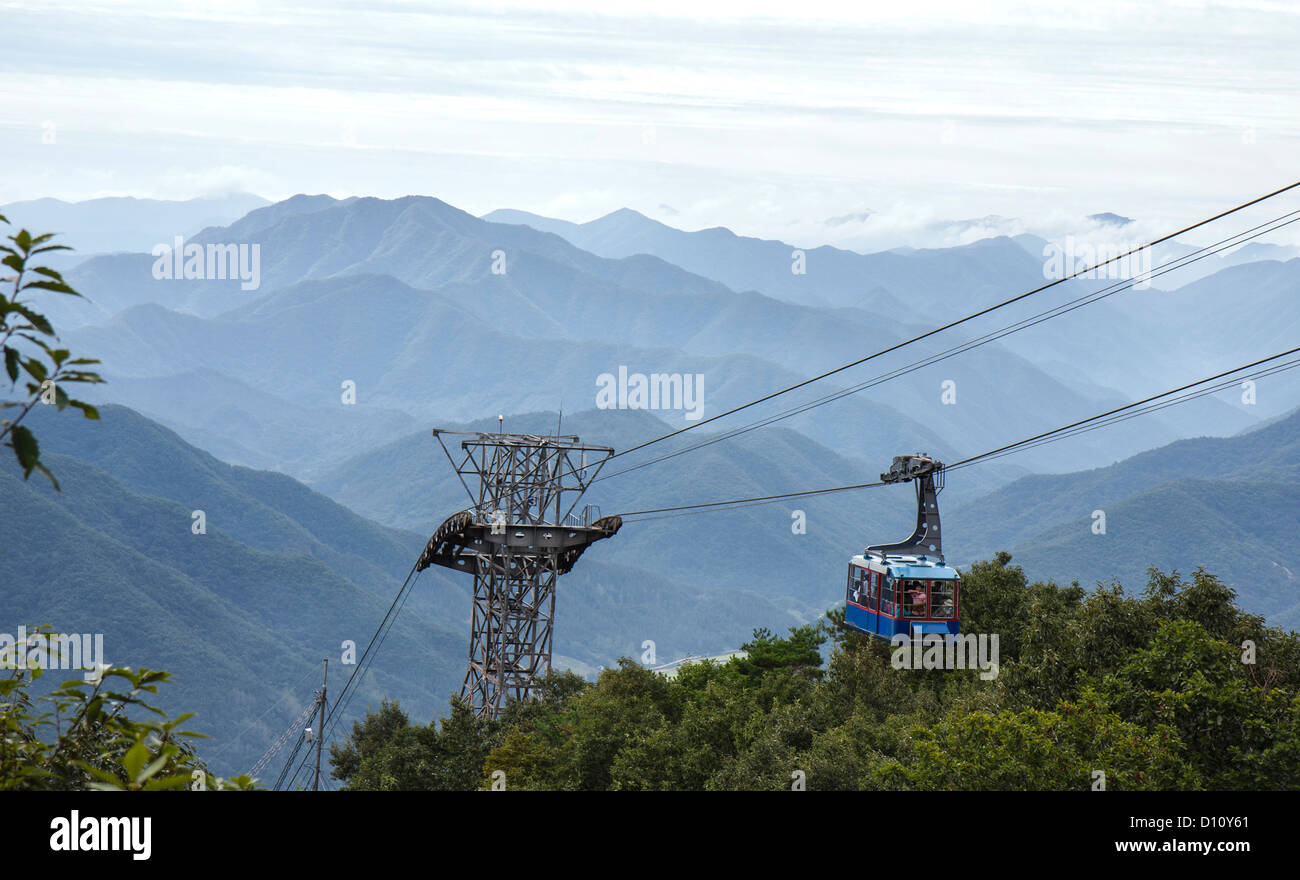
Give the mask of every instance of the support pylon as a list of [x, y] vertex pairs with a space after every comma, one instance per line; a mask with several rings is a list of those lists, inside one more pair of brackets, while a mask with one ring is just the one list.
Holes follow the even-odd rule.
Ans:
[[[582, 444], [577, 436], [473, 433], [460, 443], [461, 455], [455, 459], [442, 437], [461, 432], [433, 431], [474, 505], [448, 518], [432, 536], [417, 564], [418, 571], [435, 564], [474, 575], [471, 645], [462, 696], [479, 716], [497, 717], [508, 698], [527, 699], [538, 679], [550, 670], [557, 576], [569, 571], [589, 544], [618, 532], [621, 517], [600, 517], [598, 509], [590, 505], [575, 513], [577, 503], [614, 449]], [[475, 492], [467, 480], [478, 481]]]

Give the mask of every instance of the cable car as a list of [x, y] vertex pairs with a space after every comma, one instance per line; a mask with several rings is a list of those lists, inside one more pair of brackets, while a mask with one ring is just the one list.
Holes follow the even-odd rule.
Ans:
[[895, 456], [889, 472], [881, 475], [882, 483], [916, 482], [917, 520], [913, 535], [899, 543], [870, 546], [849, 561], [844, 623], [854, 630], [889, 641], [901, 635], [916, 643], [929, 634], [949, 638], [959, 635], [961, 590], [959, 572], [944, 564], [937, 497], [943, 486], [943, 464], [925, 454]]

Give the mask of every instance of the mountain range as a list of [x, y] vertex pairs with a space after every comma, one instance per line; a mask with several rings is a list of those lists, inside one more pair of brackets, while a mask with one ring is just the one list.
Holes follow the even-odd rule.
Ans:
[[[249, 386], [257, 399], [277, 398], [291, 421], [265, 427], [268, 434], [300, 433], [302, 411], [336, 407], [342, 382], [357, 382], [357, 403], [382, 419], [471, 419], [489, 412], [583, 407], [594, 401], [597, 377], [626, 365], [631, 372], [702, 374], [707, 416], [926, 331], [927, 308], [965, 309], [1032, 279], [1039, 266], [1009, 238], [936, 253], [874, 255], [886, 263], [872, 289], [903, 279], [883, 298], [857, 297], [857, 305], [828, 307], [797, 303], [757, 291], [740, 292], [647, 254], [603, 259], [545, 231], [480, 220], [432, 198], [343, 200], [301, 196], [254, 211], [231, 226], [203, 231], [194, 242], [257, 244], [262, 255], [261, 288], [244, 292], [237, 281], [154, 280], [149, 254], [93, 257], [70, 274], [74, 284], [91, 293], [89, 305], [66, 303], [56, 317], [79, 348], [97, 352], [122, 396], [116, 398], [182, 431], [213, 422], [201, 399], [186, 391], [199, 370], [205, 382]], [[902, 445], [958, 457], [1015, 439], [1014, 430], [1032, 433], [1111, 406], [1159, 383], [1132, 338], [1053, 333], [1029, 347], [1052, 363], [1050, 371], [997, 342], [913, 371], [783, 423], [850, 458], [887, 459]], [[1057, 470], [1109, 461], [1211, 425], [1223, 432], [1251, 425], [1252, 412], [1230, 401], [1211, 399], [1158, 416], [1139, 432], [1127, 426], [1082, 441], [1066, 454], [1051, 446], [1027, 455], [1017, 469], [991, 469], [987, 479], [1004, 481], [1029, 470]], [[894, 352], [752, 412], [762, 417], [908, 365], [962, 340], [937, 337]], [[309, 480], [331, 457], [307, 444], [243, 463], [279, 467]], [[240, 438], [226, 434], [210, 441], [235, 454]], [[316, 435], [340, 433], [327, 417], [314, 419]], [[676, 427], [686, 422], [682, 411], [659, 413]], [[1072, 370], [1059, 359], [1088, 351]], [[1125, 392], [1104, 383], [1129, 376]], [[150, 402], [156, 395], [171, 402], [166, 410]], [[1007, 340], [1039, 334], [1037, 327]]]
[[63, 241], [74, 245], [80, 253], [150, 252], [157, 243], [171, 243], [175, 236], [189, 237], [210, 226], [223, 226], [270, 202], [247, 192], [216, 197], [207, 197], [178, 201], [124, 197], [109, 197], [73, 202], [50, 198], [16, 202], [0, 205], [1, 214], [32, 229], [59, 233]]
[[[487, 431], [564, 432], [622, 451], [696, 423], [684, 404], [653, 410], [594, 408], [601, 375], [626, 371], [701, 376], [705, 419], [853, 360], [869, 360], [808, 387], [609, 461], [583, 500], [628, 522], [560, 581], [555, 663], [587, 675], [654, 642], [660, 661], [733, 650], [758, 626], [775, 630], [815, 619], [842, 599], [845, 561], [867, 544], [903, 538], [915, 514], [910, 486], [832, 493], [706, 513], [661, 509], [869, 482], [899, 453], [925, 451], [951, 462], [1280, 350], [1300, 332], [1300, 259], [1260, 246], [1183, 285], [1134, 290], [733, 437], [726, 432], [892, 373], [1103, 285], [1072, 280], [1014, 307], [891, 352], [876, 354], [945, 322], [1043, 284], [1041, 239], [996, 237], [956, 248], [861, 254], [829, 247], [804, 249], [799, 275], [793, 245], [716, 230], [680, 231], [624, 210], [582, 225], [509, 210], [476, 217], [434, 198], [374, 199], [301, 195], [225, 217], [246, 205], [97, 204], [2, 208], [17, 225], [82, 231], [94, 251], [106, 240], [87, 233], [120, 208], [123, 234], [186, 224], [190, 244], [258, 246], [260, 286], [245, 291], [237, 280], [157, 280], [149, 250], [88, 256], [66, 273], [88, 300], [56, 299], [47, 310], [74, 354], [101, 358], [107, 382], [84, 395], [103, 405], [98, 424], [36, 408], [30, 421], [64, 492], [0, 467], [0, 529], [27, 538], [0, 547], [0, 576], [14, 621], [104, 634], [109, 658], [171, 670], [179, 683], [171, 705], [197, 710], [219, 772], [244, 771], [312, 696], [320, 658], [370, 638], [424, 542], [444, 518], [470, 503], [429, 430]], [[1300, 626], [1294, 537], [1300, 516], [1300, 390], [1289, 372], [1104, 430], [950, 474], [943, 497], [946, 553], [960, 566], [1008, 549], [1032, 578], [1143, 586], [1147, 567], [1210, 569], [1238, 589], [1243, 606], [1283, 626]], [[344, 722], [388, 696], [425, 719], [439, 712], [464, 675], [470, 607], [468, 579], [433, 568], [422, 575]], [[201, 509], [207, 534], [191, 531]]]

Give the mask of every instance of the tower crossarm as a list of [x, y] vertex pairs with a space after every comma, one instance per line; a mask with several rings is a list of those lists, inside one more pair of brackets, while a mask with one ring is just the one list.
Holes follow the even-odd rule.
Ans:
[[472, 511], [461, 511], [447, 518], [431, 537], [417, 563], [417, 570], [422, 571], [432, 565], [439, 565], [450, 569], [475, 573], [479, 558], [485, 554], [492, 555], [505, 549], [520, 553], [555, 553], [559, 556], [560, 575], [569, 572], [584, 550], [596, 541], [613, 536], [623, 524], [620, 516], [602, 517], [590, 525], [512, 524], [502, 525], [486, 519], [476, 519]]

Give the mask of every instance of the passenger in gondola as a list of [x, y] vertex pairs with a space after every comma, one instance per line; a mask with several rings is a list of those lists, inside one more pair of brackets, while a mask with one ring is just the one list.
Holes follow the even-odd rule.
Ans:
[[909, 592], [910, 603], [909, 616], [917, 617], [921, 617], [925, 616], [927, 600], [927, 593], [918, 585]]

